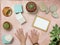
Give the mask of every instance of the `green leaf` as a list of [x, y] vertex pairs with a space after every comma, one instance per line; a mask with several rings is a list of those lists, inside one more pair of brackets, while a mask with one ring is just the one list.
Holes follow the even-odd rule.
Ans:
[[[60, 27], [56, 24], [57, 25], [53, 26], [53, 28], [51, 32], [50, 33], [51, 40], [49, 41], [52, 42], [48, 45], [56, 45], [56, 42], [59, 41], [60, 37]], [[55, 39], [54, 40], [54, 38], [55, 38]]]

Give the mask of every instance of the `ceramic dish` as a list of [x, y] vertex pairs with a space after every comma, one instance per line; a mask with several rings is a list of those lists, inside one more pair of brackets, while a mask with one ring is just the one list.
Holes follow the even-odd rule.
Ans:
[[3, 11], [3, 15], [7, 17], [11, 16], [12, 14], [12, 9], [9, 7], [4, 7], [2, 13]]

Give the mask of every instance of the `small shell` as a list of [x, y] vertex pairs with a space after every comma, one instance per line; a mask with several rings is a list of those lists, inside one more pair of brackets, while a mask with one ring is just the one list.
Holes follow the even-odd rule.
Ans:
[[59, 17], [57, 13], [58, 12], [54, 12], [53, 14], [52, 12], [52, 16], [55, 18], [58, 18]]
[[57, 6], [55, 5], [51, 5], [50, 8], [50, 12], [52, 12], [52, 13], [56, 11], [57, 11]]
[[47, 7], [42, 1], [40, 4], [40, 10], [44, 12], [46, 11]]

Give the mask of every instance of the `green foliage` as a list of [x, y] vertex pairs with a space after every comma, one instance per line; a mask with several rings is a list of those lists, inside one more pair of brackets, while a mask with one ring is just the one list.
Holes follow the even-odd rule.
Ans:
[[56, 45], [57, 41], [59, 41], [60, 39], [60, 27], [58, 27], [57, 23], [54, 27], [53, 25], [53, 28], [51, 32], [50, 31], [51, 37], [50, 35], [51, 39], [50, 41], [52, 42], [48, 45]]

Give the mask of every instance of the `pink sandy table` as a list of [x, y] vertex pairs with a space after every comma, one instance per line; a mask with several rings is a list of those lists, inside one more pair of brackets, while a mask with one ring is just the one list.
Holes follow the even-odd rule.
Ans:
[[[53, 25], [58, 24], [60, 27], [60, 5], [59, 7], [60, 3], [59, 4], [60, 1], [58, 0], [44, 0], [46, 1], [42, 0], [41, 0], [37, 1], [39, 0], [34, 0], [35, 3], [36, 1], [36, 3], [38, 7], [38, 13], [34, 14], [31, 14], [26, 11], [25, 6], [28, 1], [9, 1], [3, 0], [5, 1], [2, 0], [1, 3], [1, 33], [2, 35], [7, 34], [12, 34], [14, 36], [14, 40], [12, 44], [8, 44], [11, 45], [20, 45], [20, 42], [19, 41], [14, 34], [16, 31], [18, 29], [22, 27], [24, 29], [24, 33], [28, 32], [30, 36], [30, 33], [31, 29], [35, 29], [40, 33], [39, 42], [40, 45], [48, 45], [50, 41], [50, 36], [49, 38], [50, 34], [49, 33], [52, 29]], [[47, 32], [42, 31], [33, 27], [32, 28], [32, 23], [36, 15], [40, 16], [47, 19], [51, 21], [49, 28]], [[59, 18], [57, 19], [53, 18], [51, 15], [51, 13], [47, 14], [45, 14], [45, 13], [40, 11], [39, 6], [40, 6], [40, 2], [42, 2], [43, 1], [49, 8], [49, 6], [53, 4], [57, 5], [58, 9], [57, 13], [59, 14]], [[15, 17], [16, 14], [14, 12], [14, 7], [13, 9], [14, 4], [22, 4], [23, 6], [23, 11], [25, 12], [22, 13], [23, 15], [26, 19], [27, 23], [23, 24], [25, 25], [20, 25], [20, 24], [16, 18]], [[8, 6], [12, 8], [13, 10], [13, 14], [9, 17], [5, 17], [2, 12], [2, 9], [6, 6]], [[6, 22], [4, 21], [8, 21], [13, 25], [13, 29], [10, 31], [8, 31], [4, 30], [2, 26], [3, 22]], [[25, 44], [30, 45], [31, 45], [31, 41], [30, 43], [29, 39], [27, 39], [27, 43]], [[3, 43], [2, 45], [4, 45]], [[32, 1], [33, 1], [33, 0], [32, 0]]]

